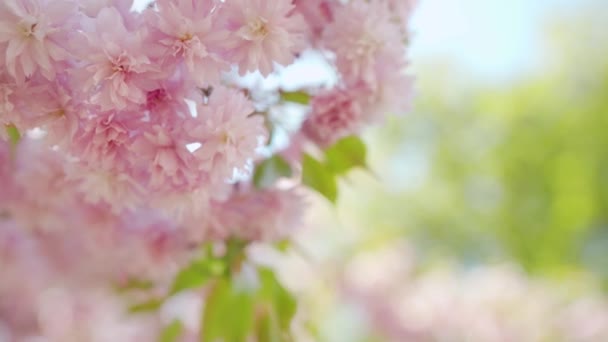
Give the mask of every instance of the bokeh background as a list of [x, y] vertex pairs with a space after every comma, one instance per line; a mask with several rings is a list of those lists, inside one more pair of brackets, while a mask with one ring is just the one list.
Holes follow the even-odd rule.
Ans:
[[308, 301], [306, 311], [318, 319], [306, 331], [319, 341], [608, 341], [608, 328], [608, 104], [608, 2], [585, 0], [492, 1], [482, 0], [422, 0], [412, 21], [411, 70], [417, 79], [415, 103], [409, 114], [395, 116], [366, 136], [371, 170], [353, 171], [341, 184], [337, 208], [319, 199], [313, 200], [309, 228], [301, 232], [293, 260], [285, 262], [284, 279]]

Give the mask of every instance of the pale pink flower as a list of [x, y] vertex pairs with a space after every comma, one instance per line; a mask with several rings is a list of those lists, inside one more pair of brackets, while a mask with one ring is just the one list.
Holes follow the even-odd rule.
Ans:
[[[73, 98], [71, 94], [71, 90], [63, 85], [59, 78], [51, 82], [44, 80], [31, 80], [27, 82], [27, 86], [19, 90], [18, 95], [21, 103], [20, 119], [22, 123], [22, 128], [32, 129], [33, 128], [42, 128], [45, 132], [45, 140], [51, 145], [58, 145], [64, 147], [70, 144], [79, 126], [80, 120], [86, 111], [83, 105]], [[31, 101], [30, 98], [36, 98], [36, 101]]]
[[37, 313], [40, 336], [43, 336], [45, 341], [57, 342], [62, 341], [122, 341], [126, 342], [153, 341], [160, 333], [161, 326], [157, 323], [152, 315], [130, 315], [120, 297], [113, 293], [109, 289], [97, 288], [82, 288], [54, 287], [46, 289], [37, 295]]
[[336, 54], [336, 64], [346, 84], [357, 84], [363, 81], [374, 88], [378, 83], [376, 72], [376, 67], [391, 68], [391, 64], [378, 66], [379, 63], [389, 61], [401, 61], [405, 55], [404, 45], [398, 27], [388, 19], [390, 15], [387, 3], [374, 1], [368, 3], [360, 0], [356, 0], [344, 6], [337, 7], [334, 13], [334, 21], [327, 26], [323, 34], [322, 45]]
[[212, 202], [212, 212], [214, 216], [211, 225], [211, 230], [217, 233], [221, 232], [229, 236], [236, 237], [250, 241], [261, 241], [268, 242], [275, 241], [285, 238], [301, 225], [302, 211], [305, 202], [296, 189], [282, 190], [277, 189], [259, 190], [249, 188], [236, 190], [226, 202]]
[[229, 58], [239, 66], [240, 75], [258, 70], [264, 76], [270, 74], [273, 70], [273, 62], [282, 65], [288, 65], [293, 61], [295, 55], [301, 47], [302, 39], [302, 29], [303, 19], [298, 15], [291, 15], [294, 8], [291, 0], [278, 0], [274, 1], [258, 0], [232, 0], [224, 3], [219, 12], [220, 19], [225, 28], [229, 30], [232, 35], [226, 46], [230, 49]]
[[341, 138], [358, 133], [363, 125], [364, 112], [362, 102], [366, 94], [350, 90], [351, 91], [337, 88], [317, 95], [312, 99], [311, 110], [308, 117], [303, 124], [302, 131], [308, 138], [320, 146], [326, 147], [332, 144]]
[[196, 86], [202, 86], [220, 81], [221, 72], [229, 70], [229, 66], [219, 55], [221, 45], [228, 37], [228, 32], [217, 30], [216, 17], [212, 12], [215, 4], [213, 0], [180, 0], [176, 1], [163, 0], [155, 2], [159, 11], [150, 11], [153, 15], [154, 26], [160, 31], [153, 36], [164, 49], [163, 59], [170, 65], [177, 65], [178, 61], [185, 65], [188, 76], [195, 80]]
[[67, 170], [67, 177], [74, 186], [71, 190], [80, 193], [84, 202], [94, 205], [102, 204], [108, 207], [112, 213], [117, 214], [126, 210], [133, 211], [145, 202], [144, 197], [146, 190], [142, 187], [138, 181], [125, 171], [117, 170], [111, 170], [79, 164], [75, 164], [70, 166]]
[[204, 237], [199, 234], [200, 230], [200, 223], [205, 219], [208, 214], [209, 205], [212, 189], [208, 188], [207, 184], [203, 184], [202, 186], [194, 190], [190, 191], [163, 193], [156, 196], [151, 200], [150, 206], [155, 209], [164, 214], [176, 223], [188, 230], [191, 226], [195, 226], [197, 231], [194, 238], [197, 241], [202, 241]]
[[64, 160], [62, 154], [52, 150], [41, 141], [24, 138], [20, 142], [17, 147], [16, 152], [14, 175], [15, 182], [23, 188], [23, 194], [29, 198], [43, 201], [46, 195], [57, 197], [66, 192], [61, 190], [65, 181], [65, 174], [63, 164]]
[[197, 109], [198, 114], [196, 118], [192, 118], [191, 123], [186, 123], [186, 130], [193, 141], [202, 144], [194, 153], [200, 164], [199, 168], [210, 174], [212, 181], [222, 181], [231, 178], [235, 169], [243, 169], [248, 161], [255, 156], [256, 150], [268, 136], [264, 123], [264, 119], [258, 115], [253, 115], [254, 109], [252, 102], [241, 93], [227, 88], [220, 87], [214, 89], [207, 104], [198, 104]]
[[117, 0], [78, 0], [77, 2], [79, 6], [80, 11], [87, 16], [93, 18], [97, 16], [101, 10], [108, 7], [112, 7], [117, 9], [123, 16], [127, 15], [130, 11], [133, 1]]
[[69, 224], [67, 218], [71, 217], [67, 213], [71, 210], [79, 211], [75, 204], [76, 198], [66, 179], [65, 167], [66, 159], [62, 154], [49, 148], [40, 140], [22, 138], [15, 150], [15, 158], [12, 171], [12, 181], [18, 188], [19, 197], [8, 203], [9, 216], [14, 218], [18, 222], [28, 229], [46, 231], [65, 230]]
[[66, 60], [70, 55], [65, 46], [74, 27], [70, 25], [76, 9], [73, 2], [59, 0], [55, 1], [45, 0], [3, 0], [0, 4], [0, 51], [6, 51], [5, 64], [9, 74], [20, 83], [38, 71], [46, 78], [50, 80], [54, 79], [57, 71], [57, 63]]
[[[174, 274], [188, 261], [183, 259], [191, 254], [185, 247], [184, 231], [172, 221], [162, 216], [156, 211], [143, 209], [120, 216], [120, 222], [114, 226], [115, 239], [109, 241], [114, 243], [118, 252], [115, 260], [116, 264], [123, 263], [128, 263], [125, 267], [114, 272], [117, 276], [121, 274], [127, 276], [144, 277], [161, 281], [171, 281]], [[101, 250], [100, 256], [103, 257], [105, 253]]]
[[366, 98], [367, 102], [365, 113], [366, 121], [372, 123], [377, 123], [388, 114], [398, 115], [403, 114], [411, 109], [412, 101], [414, 94], [414, 78], [405, 72], [405, 63], [395, 63], [394, 67], [386, 68], [381, 65], [377, 66], [376, 72], [378, 83], [376, 87], [370, 90], [370, 95]]
[[129, 150], [129, 146], [132, 141], [127, 121], [119, 119], [118, 113], [110, 112], [84, 122], [76, 138], [72, 147], [72, 152], [84, 162], [93, 167], [105, 170], [124, 170], [128, 163], [129, 158], [133, 158]]
[[[36, 293], [40, 290], [41, 284], [47, 281], [49, 270], [46, 263], [39, 257], [40, 246], [30, 238], [27, 230], [10, 220], [0, 220], [0, 269], [2, 269], [2, 281], [0, 281], [0, 341], [16, 341], [18, 336], [31, 333], [37, 329], [37, 322], [35, 314], [36, 308]], [[8, 329], [7, 334], [14, 339], [3, 340], [2, 328]], [[30, 280], [24, 283], [23, 279]]]
[[333, 19], [334, 8], [339, 4], [335, 1], [331, 0], [294, 0], [295, 10], [298, 13], [305, 19], [310, 31], [311, 39], [313, 42], [319, 38], [325, 28]]
[[144, 104], [147, 98], [146, 84], [159, 69], [150, 58], [154, 51], [150, 51], [144, 42], [145, 34], [144, 30], [131, 31], [126, 28], [122, 17], [119, 11], [112, 7], [102, 9], [95, 20], [94, 31], [85, 33], [89, 44], [82, 48], [81, 55], [86, 64], [83, 71], [75, 71], [76, 75], [83, 83], [84, 90], [90, 94], [90, 102], [101, 106], [103, 110], [117, 109], [122, 110], [133, 104]]
[[292, 166], [292, 169], [295, 173], [298, 169], [298, 165], [301, 163], [302, 157], [305, 152], [305, 147], [310, 138], [309, 139], [303, 131], [304, 130], [300, 130], [295, 133], [289, 137], [289, 145], [285, 148], [278, 152], [280, 156]]
[[176, 120], [181, 120], [192, 115], [185, 100], [194, 100], [202, 98], [201, 92], [192, 84], [187, 82], [186, 70], [179, 70], [169, 78], [160, 80], [150, 81], [146, 97], [145, 110], [149, 111], [151, 121], [160, 124], [169, 124], [174, 125]]
[[418, 4], [418, 0], [382, 0], [387, 3], [390, 10], [392, 14], [398, 18], [402, 22], [406, 22], [412, 14], [415, 8]]
[[150, 131], [146, 131], [140, 136], [135, 141], [130, 147], [131, 152], [135, 154], [141, 165], [149, 176], [149, 189], [157, 190], [177, 190], [179, 191], [190, 190], [199, 183], [200, 179], [199, 173], [196, 167], [196, 161], [193, 155], [186, 147], [186, 142], [178, 130], [169, 130], [158, 125], [154, 125]]

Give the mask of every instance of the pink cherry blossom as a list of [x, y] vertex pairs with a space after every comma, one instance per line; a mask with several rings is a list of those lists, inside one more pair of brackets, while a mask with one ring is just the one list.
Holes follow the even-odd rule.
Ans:
[[303, 133], [311, 140], [321, 146], [326, 147], [332, 144], [341, 138], [358, 133], [363, 124], [364, 108], [362, 103], [367, 94], [354, 91], [349, 91], [342, 89], [334, 89], [320, 94], [313, 98], [311, 106], [311, 111], [302, 128]]
[[77, 3], [82, 14], [92, 18], [96, 17], [102, 9], [112, 7], [116, 9], [124, 16], [128, 14], [132, 6], [132, 1], [116, 0], [78, 0]]
[[283, 190], [271, 189], [262, 191], [244, 188], [246, 189], [237, 189], [226, 202], [213, 202], [214, 220], [211, 225], [211, 230], [250, 241], [277, 241], [288, 236], [301, 224], [303, 199], [296, 189]]
[[[400, 112], [408, 105], [412, 79], [405, 73], [404, 31], [411, 7], [394, 0], [362, 1], [302, 0], [158, 0], [140, 12], [130, 10], [133, 1], [111, 0], [2, 0], [0, 8], [0, 80], [0, 339], [38, 341], [153, 341], [168, 323], [159, 312], [127, 316], [128, 307], [135, 302], [168, 299], [175, 276], [199, 254], [201, 245], [211, 242], [222, 244], [233, 238], [267, 244], [292, 237], [306, 205], [300, 192], [303, 153], [327, 147], [341, 137], [358, 133], [388, 112]], [[300, 127], [301, 118], [277, 119], [286, 106], [280, 90], [246, 87], [248, 72], [269, 76], [276, 65], [289, 66], [304, 48], [317, 49], [335, 65], [339, 75], [336, 87], [300, 90], [311, 95], [310, 112]], [[251, 170], [276, 153], [285, 155], [295, 175], [288, 180], [271, 178], [263, 188], [254, 187]], [[119, 296], [114, 289], [132, 280], [152, 281], [151, 289]], [[283, 151], [267, 141], [270, 129], [288, 138]], [[184, 341], [197, 340], [197, 328], [190, 329], [182, 336]], [[208, 291], [195, 294], [202, 300]]]
[[[19, 107], [20, 111], [19, 117], [21, 129], [30, 129], [39, 128], [45, 130], [45, 140], [51, 145], [57, 145], [65, 147], [71, 143], [80, 123], [81, 117], [85, 116], [86, 111], [85, 107], [72, 97], [71, 89], [58, 79], [51, 82], [39, 78], [37, 79], [30, 79], [25, 86], [18, 90], [17, 95], [20, 103]], [[35, 101], [30, 101], [31, 96], [37, 99]]]
[[110, 112], [83, 123], [74, 144], [73, 152], [84, 162], [91, 166], [107, 170], [124, 170], [130, 153], [129, 146], [132, 141], [129, 131], [128, 122], [119, 119], [118, 113]]
[[201, 92], [188, 81], [186, 73], [182, 70], [178, 70], [169, 78], [150, 81], [146, 95], [146, 102], [143, 108], [148, 111], [151, 121], [162, 125], [166, 124], [171, 125], [175, 125], [177, 121], [192, 116], [185, 99], [193, 101], [202, 98]]
[[190, 189], [197, 184], [199, 177], [196, 167], [196, 160], [190, 151], [186, 147], [186, 141], [175, 132], [156, 125], [136, 139], [130, 147], [130, 151], [135, 154], [142, 164], [146, 166], [146, 171], [149, 175], [149, 188], [157, 190], [186, 189]]
[[386, 68], [378, 65], [376, 73], [378, 82], [377, 87], [370, 91], [370, 95], [367, 99], [365, 114], [366, 121], [369, 123], [376, 123], [388, 114], [401, 114], [405, 113], [411, 109], [412, 99], [414, 95], [414, 78], [405, 72], [405, 64], [401, 64], [401, 68], [398, 63], [394, 67]]
[[410, 17], [415, 8], [418, 4], [419, 0], [384, 0], [387, 4], [392, 13], [396, 16], [402, 21], [404, 21]]
[[226, 44], [230, 50], [229, 59], [239, 66], [240, 75], [258, 70], [262, 75], [269, 75], [273, 70], [273, 63], [284, 65], [291, 63], [301, 46], [303, 39], [301, 26], [303, 19], [299, 16], [290, 14], [294, 8], [290, 0], [265, 1], [261, 0], [232, 0], [224, 3], [219, 12], [220, 19], [227, 30], [231, 31], [231, 38]]
[[136, 209], [145, 203], [144, 197], [145, 191], [143, 187], [138, 180], [125, 171], [117, 170], [111, 170], [80, 164], [77, 164], [68, 166], [66, 177], [70, 182], [76, 191], [82, 194], [82, 201], [92, 205], [106, 206], [108, 211], [118, 214], [126, 210], [131, 211]]
[[220, 55], [222, 42], [228, 38], [228, 32], [217, 30], [216, 16], [211, 12], [214, 8], [214, 1], [210, 0], [199, 1], [185, 0], [173, 1], [163, 0], [155, 2], [159, 10], [154, 12], [153, 21], [159, 32], [154, 37], [165, 50], [164, 54], [165, 62], [175, 66], [179, 62], [184, 64], [188, 73], [195, 81], [196, 85], [201, 86], [219, 82], [221, 72], [229, 70], [229, 66]]
[[129, 31], [125, 26], [121, 13], [114, 8], [103, 8], [95, 19], [94, 31], [85, 33], [88, 43], [81, 52], [86, 65], [78, 78], [83, 82], [84, 90], [90, 94], [90, 102], [100, 106], [103, 110], [116, 109], [122, 110], [134, 104], [142, 104], [146, 102], [146, 84], [153, 75], [159, 71], [159, 67], [154, 65], [144, 39], [146, 34], [143, 30]]
[[[8, 203], [8, 216], [16, 220], [29, 229], [39, 231], [65, 231], [67, 224], [65, 214], [77, 200], [66, 183], [64, 164], [66, 161], [63, 155], [45, 145], [42, 141], [38, 140], [25, 139], [16, 148], [10, 180], [18, 190], [18, 196]], [[53, 197], [53, 201], [48, 200]]]
[[243, 169], [248, 161], [254, 157], [257, 149], [267, 138], [268, 134], [264, 126], [263, 119], [260, 115], [253, 115], [254, 109], [252, 102], [241, 93], [227, 88], [220, 87], [214, 89], [207, 104], [200, 104], [197, 108], [199, 113], [186, 128], [188, 134], [193, 141], [202, 144], [194, 153], [199, 162], [200, 169], [209, 173], [212, 180], [221, 181], [231, 178], [235, 169]]
[[309, 28], [312, 41], [319, 39], [324, 29], [333, 19], [334, 8], [339, 4], [337, 2], [330, 0], [294, 0], [295, 9], [305, 20]]
[[389, 20], [389, 9], [386, 3], [377, 1], [368, 3], [360, 0], [355, 0], [344, 6], [336, 8], [333, 22], [327, 26], [323, 34], [322, 45], [336, 54], [336, 64], [346, 83], [355, 84], [362, 82], [368, 83], [371, 87], [375, 87], [378, 83], [376, 72], [377, 67], [390, 69], [392, 65], [382, 65], [386, 60], [393, 61], [399, 61], [404, 58], [405, 51], [399, 28]]
[[0, 50], [6, 51], [5, 66], [11, 76], [20, 83], [38, 71], [46, 78], [50, 80], [54, 79], [58, 68], [58, 63], [69, 58], [70, 54], [66, 49], [68, 38], [73, 29], [71, 25], [75, 10], [73, 2], [61, 0], [54, 1], [46, 0], [6, 0], [0, 3]]

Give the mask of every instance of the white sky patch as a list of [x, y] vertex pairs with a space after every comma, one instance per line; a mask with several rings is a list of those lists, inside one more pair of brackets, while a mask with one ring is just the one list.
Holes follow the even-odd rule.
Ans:
[[489, 79], [507, 80], [529, 72], [543, 64], [543, 31], [546, 19], [562, 10], [574, 10], [594, 0], [512, 0], [508, 1], [496, 0], [422, 0], [412, 19], [413, 36], [410, 54], [414, 67], [418, 64], [424, 65], [428, 61], [440, 60], [448, 61], [473, 73], [473, 76]]

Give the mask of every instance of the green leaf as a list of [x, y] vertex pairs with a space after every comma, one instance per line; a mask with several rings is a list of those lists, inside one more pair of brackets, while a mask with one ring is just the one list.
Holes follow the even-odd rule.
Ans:
[[337, 182], [334, 174], [327, 169], [327, 167], [317, 160], [307, 154], [304, 154], [302, 164], [303, 171], [302, 180], [305, 185], [315, 190], [327, 198], [330, 202], [335, 203], [337, 196]]
[[183, 331], [183, 327], [182, 323], [178, 320], [174, 320], [171, 324], [166, 327], [165, 328], [161, 333], [160, 342], [176, 342], [182, 333]]
[[340, 140], [330, 147], [325, 152], [326, 160], [326, 164], [330, 170], [336, 174], [343, 174], [355, 167], [367, 167], [366, 159], [367, 155], [367, 152], [365, 144], [359, 137], [354, 136], [350, 136]]
[[280, 156], [276, 155], [266, 160], [257, 166], [253, 178], [253, 182], [257, 188], [263, 188], [268, 187], [274, 184], [279, 178], [284, 177], [292, 177], [292, 171], [289, 163]]
[[292, 244], [291, 240], [285, 239], [278, 241], [273, 245], [281, 252], [285, 252], [290, 249]]
[[[226, 247], [226, 253], [222, 258], [228, 270], [231, 271], [240, 269], [241, 264], [245, 258], [244, 252], [247, 245], [247, 242], [243, 240], [232, 238], [227, 242]], [[231, 276], [230, 272], [226, 275]]]
[[308, 93], [301, 91], [297, 91], [293, 92], [281, 92], [281, 99], [286, 102], [291, 102], [300, 104], [304, 105], [308, 105], [310, 101], [310, 96]]
[[280, 335], [280, 330], [278, 327], [276, 316], [271, 310], [262, 315], [262, 317], [258, 319], [256, 333], [257, 337], [257, 341], [274, 342], [281, 342]]
[[155, 311], [159, 309], [163, 304], [164, 303], [164, 299], [160, 298], [155, 298], [129, 307], [129, 312], [132, 313], [141, 313]]
[[201, 342], [225, 341], [236, 342], [245, 342], [253, 329], [254, 321], [254, 298], [251, 293], [244, 292], [234, 288], [228, 280], [222, 278], [217, 281], [208, 296], [204, 308], [202, 319]]
[[118, 293], [124, 293], [126, 292], [142, 290], [143, 291], [152, 289], [155, 285], [150, 281], [138, 279], [133, 278], [128, 280], [127, 283], [116, 286], [115, 288]]
[[174, 294], [181, 291], [189, 289], [201, 287], [203, 285], [212, 278], [224, 274], [226, 270], [226, 265], [222, 260], [214, 259], [206, 255], [204, 258], [194, 261], [190, 265], [179, 272], [175, 279], [171, 289], [170, 294]]
[[231, 313], [227, 313], [231, 319], [227, 330], [231, 332], [229, 341], [246, 341], [248, 337], [253, 329], [254, 321], [254, 299], [250, 293], [242, 292], [240, 293], [235, 293], [231, 299], [231, 302], [227, 308]]
[[212, 342], [216, 339], [221, 338], [223, 334], [222, 329], [223, 321], [221, 316], [221, 312], [223, 303], [226, 299], [230, 284], [227, 280], [219, 278], [208, 295], [203, 309], [201, 329], [200, 337], [202, 342]]
[[260, 268], [258, 273], [261, 281], [261, 287], [259, 296], [272, 304], [273, 311], [276, 315], [281, 332], [288, 333], [290, 328], [291, 321], [296, 313], [297, 303], [295, 299], [279, 282], [271, 269], [262, 267]]
[[20, 141], [21, 137], [21, 135], [17, 127], [13, 124], [8, 124], [5, 126], [10, 140], [13, 145], [15, 145]]

